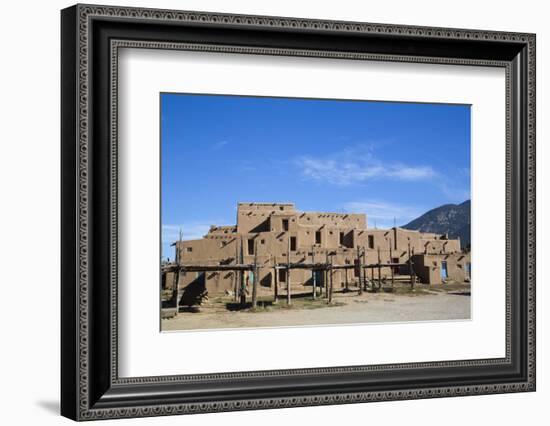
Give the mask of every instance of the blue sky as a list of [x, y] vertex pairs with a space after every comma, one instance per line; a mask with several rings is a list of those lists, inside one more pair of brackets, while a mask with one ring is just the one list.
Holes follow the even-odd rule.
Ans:
[[180, 228], [184, 239], [199, 238], [207, 232], [210, 225], [225, 225], [236, 224], [236, 203], [249, 201], [268, 202], [293, 202], [298, 210], [367, 213], [368, 227], [388, 227], [405, 224], [428, 210], [443, 204], [462, 202], [470, 198], [470, 107], [466, 105], [429, 104], [201, 95], [162, 93], [161, 98], [161, 196], [163, 255], [173, 258], [173, 249], [168, 246], [177, 239]]

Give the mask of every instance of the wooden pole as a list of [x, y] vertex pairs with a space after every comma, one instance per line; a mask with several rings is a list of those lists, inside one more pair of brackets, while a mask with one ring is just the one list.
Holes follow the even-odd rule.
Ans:
[[178, 244], [182, 239], [182, 231], [180, 228], [179, 233], [179, 239], [175, 249], [175, 253], [177, 269], [174, 273], [173, 294], [176, 311], [177, 316], [179, 309], [179, 302], [178, 298], [179, 292], [179, 280], [181, 261], [180, 257], [180, 253]]
[[[238, 272], [237, 270], [233, 272], [234, 288], [234, 300], [236, 303], [239, 299], [239, 270]], [[236, 237], [235, 240], [235, 264], [236, 266], [239, 262], [239, 241]]]
[[410, 242], [409, 240], [408, 247], [408, 262], [410, 277], [411, 286], [411, 290], [413, 290], [414, 286], [413, 275], [412, 265], [411, 252]]
[[[367, 276], [366, 271], [362, 271], [362, 279], [361, 283], [363, 290], [366, 290], [367, 288], [366, 284], [367, 278]], [[366, 266], [366, 248], [363, 248], [362, 255], [362, 265], [365, 264]]]
[[[240, 271], [240, 303], [243, 308], [246, 306], [246, 286], [244, 274], [244, 271]], [[240, 253], [240, 263], [243, 264], [244, 262], [244, 243], [242, 238], [241, 236]]]
[[363, 291], [362, 280], [362, 266], [360, 254], [360, 249], [358, 245], [357, 250], [357, 258], [358, 278], [358, 287], [359, 285], [358, 294], [361, 295], [362, 295]]
[[348, 273], [348, 269], [345, 269], [345, 286], [346, 292], [349, 291], [349, 286]]
[[[317, 294], [316, 296], [317, 291], [316, 284], [316, 271], [312, 266], [312, 271], [313, 289], [312, 296], [315, 301]], [[315, 255], [314, 246], [312, 246], [312, 265], [316, 264], [315, 263]]]
[[288, 235], [287, 257], [287, 267], [286, 271], [287, 287], [287, 304], [290, 305], [291, 303], [291, 294], [290, 273], [290, 244], [291, 246], [290, 239], [290, 232]]
[[379, 245], [377, 249], [378, 253], [378, 289], [381, 289], [381, 258], [380, 253], [380, 249]]
[[[389, 245], [390, 263], [393, 263], [393, 256], [391, 239], [388, 239]], [[395, 267], [391, 266], [391, 279], [392, 289], [394, 285], [394, 268]]]
[[176, 314], [179, 309], [178, 293], [179, 281], [179, 276], [180, 272], [179, 269], [174, 272], [173, 285], [172, 293], [173, 295], [174, 303], [176, 310]]
[[[416, 281], [416, 275], [414, 269], [414, 263], [411, 259], [412, 276], [412, 280], [413, 278], [412, 284], [413, 288], [414, 288]], [[414, 257], [414, 246], [412, 249], [412, 257]]]
[[329, 281], [330, 279], [328, 271], [329, 258], [328, 251], [326, 251], [325, 261], [324, 280], [325, 294], [325, 298], [328, 298], [329, 296]]
[[252, 292], [252, 307], [253, 309], [257, 308], [257, 290], [259, 278], [258, 273], [259, 267], [258, 269], [257, 256], [257, 237], [254, 242], [254, 272], [252, 287], [253, 285]]
[[278, 272], [279, 272], [276, 266], [277, 265], [277, 261], [276, 257], [273, 257], [273, 263], [274, 283], [274, 302], [275, 304], [278, 303]]
[[328, 299], [328, 303], [330, 304], [332, 303], [333, 291], [333, 267], [332, 269], [333, 263], [333, 257], [331, 254], [330, 259], [330, 264], [329, 268], [330, 278], [330, 283]]

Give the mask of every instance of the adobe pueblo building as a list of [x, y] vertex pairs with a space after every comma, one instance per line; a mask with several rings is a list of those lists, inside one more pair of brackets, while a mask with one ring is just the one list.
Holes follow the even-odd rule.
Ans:
[[366, 214], [351, 214], [297, 211], [292, 203], [238, 203], [237, 224], [228, 226], [212, 226], [203, 239], [175, 241], [175, 262], [163, 265], [163, 288], [183, 290], [194, 287], [203, 288], [209, 295], [231, 294], [236, 296], [240, 293], [270, 294], [287, 293], [290, 303], [290, 292], [301, 293], [313, 291], [314, 296], [319, 291], [362, 290], [396, 280], [407, 280], [411, 283], [440, 284], [448, 280], [467, 282], [470, 277], [470, 253], [462, 253], [459, 239], [450, 239], [445, 235], [407, 230], [396, 227], [389, 229], [368, 228]]

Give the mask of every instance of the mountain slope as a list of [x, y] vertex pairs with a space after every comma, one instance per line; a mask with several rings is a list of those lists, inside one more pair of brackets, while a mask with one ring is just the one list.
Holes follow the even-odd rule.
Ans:
[[446, 204], [429, 211], [405, 225], [402, 228], [424, 232], [442, 233], [447, 233], [451, 239], [460, 237], [461, 241], [461, 246], [464, 248], [470, 244], [470, 214], [471, 206], [470, 199], [460, 204]]

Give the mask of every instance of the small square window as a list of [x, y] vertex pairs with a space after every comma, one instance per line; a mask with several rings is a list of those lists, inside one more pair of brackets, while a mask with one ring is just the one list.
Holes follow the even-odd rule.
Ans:
[[186, 252], [192, 252], [193, 251], [192, 247], [186, 247]]

